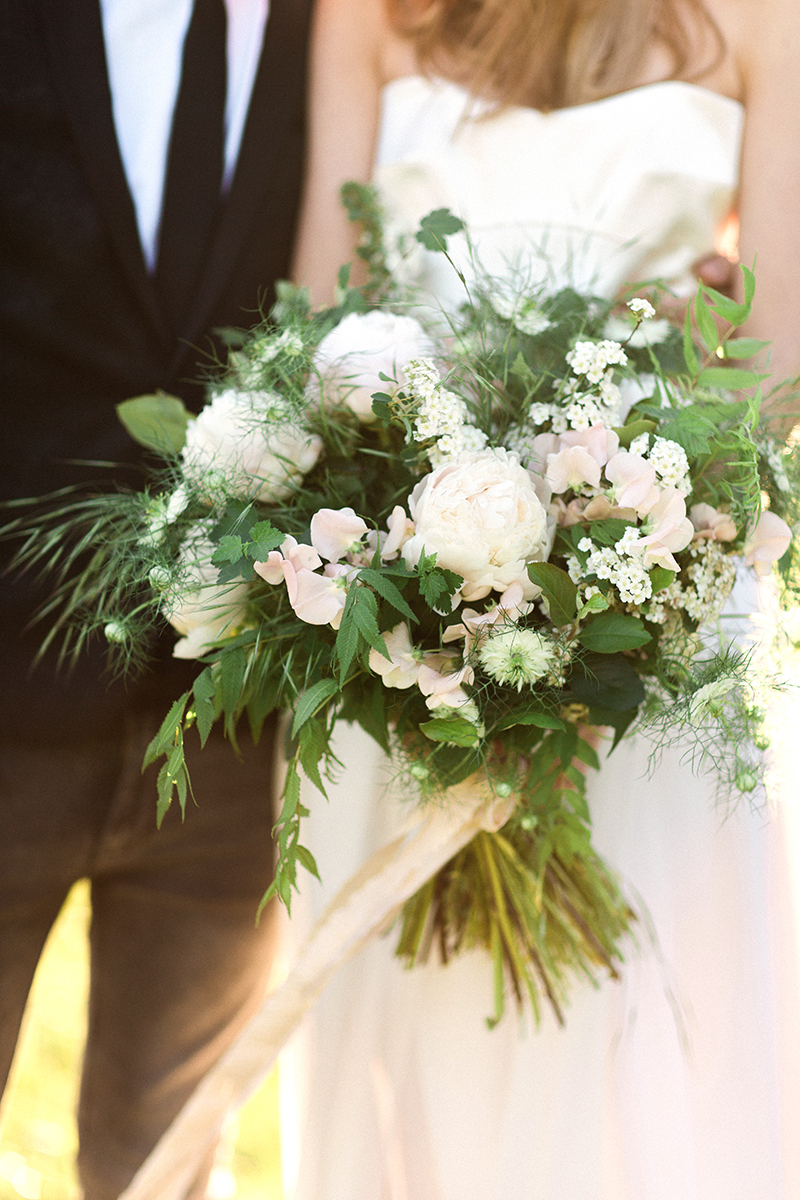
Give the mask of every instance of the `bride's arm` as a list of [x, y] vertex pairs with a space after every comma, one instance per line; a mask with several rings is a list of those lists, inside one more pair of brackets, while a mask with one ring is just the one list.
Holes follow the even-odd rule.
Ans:
[[[749, 0], [737, 7], [745, 13], [737, 31], [741, 46], [738, 56], [741, 68], [746, 113], [739, 204], [740, 226], [740, 260], [750, 266], [756, 257], [756, 297], [748, 333], [772, 340], [771, 365], [775, 382], [800, 374], [800, 5], [797, 0]], [[795, 401], [794, 414], [800, 412]]]
[[[331, 303], [339, 266], [353, 260], [356, 236], [338, 196], [344, 181], [368, 182], [371, 175], [378, 129], [381, 87], [397, 70], [396, 60], [401, 51], [386, 22], [383, 0], [317, 0], [311, 54], [310, 113], [310, 137], [304, 194], [292, 277], [299, 283], [310, 286], [315, 303]], [[352, 275], [357, 281], [357, 266]]]

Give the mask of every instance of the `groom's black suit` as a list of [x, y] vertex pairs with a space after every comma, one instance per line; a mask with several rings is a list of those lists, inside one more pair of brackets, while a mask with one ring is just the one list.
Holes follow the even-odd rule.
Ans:
[[[93, 974], [89, 1040], [81, 1104], [81, 1168], [87, 1200], [117, 1196], [208, 1063], [219, 1053], [263, 973], [265, 931], [254, 932], [255, 903], [269, 880], [268, 762], [262, 745], [239, 765], [226, 746], [205, 751], [194, 771], [199, 808], [155, 834], [152, 777], [137, 785], [142, 744], [180, 685], [175, 662], [166, 661], [139, 686], [109, 688], [97, 664], [87, 659], [69, 681], [43, 666], [28, 678], [30, 655], [42, 632], [19, 641], [35, 600], [29, 584], [5, 576], [0, 582], [0, 840], [0, 1074], [13, 1050], [21, 1009], [46, 932], [73, 880], [88, 874], [93, 886]], [[300, 184], [303, 143], [305, 52], [310, 0], [272, 0], [249, 114], [230, 191], [222, 205], [189, 312], [180, 320], [163, 306], [144, 261], [115, 131], [98, 0], [7, 0], [0, 9], [0, 381], [3, 421], [0, 443], [0, 494], [7, 500], [89, 480], [106, 486], [126, 473], [96, 463], [129, 464], [128, 478], [137, 481], [140, 453], [117, 420], [113, 406], [128, 397], [161, 388], [200, 404], [202, 364], [216, 327], [248, 325], [270, 303], [273, 280], [286, 275]]]

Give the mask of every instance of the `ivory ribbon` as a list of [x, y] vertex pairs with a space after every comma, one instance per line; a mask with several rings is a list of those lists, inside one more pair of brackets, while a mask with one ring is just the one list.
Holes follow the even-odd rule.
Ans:
[[270, 1072], [282, 1048], [338, 968], [385, 927], [388, 917], [481, 829], [497, 830], [508, 819], [515, 802], [486, 796], [474, 777], [448, 793], [448, 804], [417, 810], [412, 826], [374, 853], [340, 890], [318, 922], [283, 984], [271, 994], [219, 1061], [204, 1078], [119, 1200], [183, 1200], [195, 1177], [199, 1161], [217, 1136], [226, 1114], [244, 1104]]

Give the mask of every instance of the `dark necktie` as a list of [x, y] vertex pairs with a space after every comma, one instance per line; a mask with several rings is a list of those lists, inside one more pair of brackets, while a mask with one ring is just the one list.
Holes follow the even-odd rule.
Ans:
[[227, 18], [224, 0], [195, 0], [193, 13], [184, 44], [181, 78], [170, 137], [155, 276], [156, 284], [170, 322], [177, 331], [187, 314], [208, 249], [215, 220], [219, 210], [224, 164], [224, 127], [226, 92], [226, 36]]

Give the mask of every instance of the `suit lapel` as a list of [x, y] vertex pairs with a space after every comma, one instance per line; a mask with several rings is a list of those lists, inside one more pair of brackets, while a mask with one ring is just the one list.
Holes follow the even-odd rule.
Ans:
[[89, 183], [117, 257], [142, 307], [163, 340], [169, 336], [159, 308], [157, 298], [142, 255], [134, 206], [128, 187], [116, 138], [106, 60], [99, 0], [75, 3], [58, 0], [41, 0], [44, 22], [53, 69]]
[[281, 193], [285, 178], [281, 168], [286, 138], [296, 135], [296, 123], [302, 116], [296, 113], [295, 97], [304, 95], [303, 81], [298, 85], [298, 72], [304, 73], [304, 49], [307, 39], [310, 0], [271, 0], [263, 47], [231, 190], [224, 206], [195, 304], [189, 316], [185, 337], [191, 340], [204, 328], [215, 300], [232, 270], [253, 222], [265, 220], [269, 197]]

